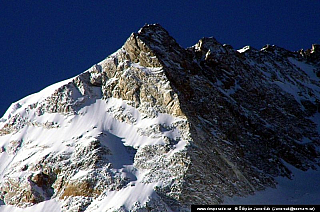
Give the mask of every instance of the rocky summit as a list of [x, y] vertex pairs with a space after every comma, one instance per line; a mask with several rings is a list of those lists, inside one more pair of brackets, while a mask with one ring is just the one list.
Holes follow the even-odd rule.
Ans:
[[253, 195], [257, 191], [276, 186], [276, 177], [293, 178], [289, 165], [302, 170], [316, 169], [320, 163], [320, 46], [313, 44], [312, 49], [293, 52], [274, 45], [267, 45], [260, 50], [247, 46], [237, 51], [229, 45], [222, 44], [213, 38], [203, 38], [194, 46], [184, 49], [159, 24], [145, 25], [136, 33], [132, 34], [121, 48], [101, 62], [75, 77], [55, 84], [12, 104], [0, 121], [0, 206], [9, 208], [50, 207], [50, 211], [189, 211], [192, 204], [223, 204], [225, 197]]

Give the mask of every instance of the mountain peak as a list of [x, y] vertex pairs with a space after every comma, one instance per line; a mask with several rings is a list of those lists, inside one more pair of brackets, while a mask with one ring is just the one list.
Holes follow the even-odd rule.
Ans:
[[[277, 176], [291, 177], [291, 165], [302, 170], [314, 169], [320, 164], [319, 135], [320, 81], [317, 72], [319, 65], [287, 50], [274, 46], [267, 46], [262, 51], [250, 50], [249, 46], [238, 52], [228, 45], [223, 45], [213, 38], [203, 38], [195, 45], [187, 49], [182, 48], [159, 23], [145, 26], [131, 35], [120, 49], [78, 76], [56, 84], [14, 103], [0, 122], [0, 203], [25, 207], [44, 202], [52, 202], [63, 211], [117, 211], [190, 211], [191, 204], [220, 204], [228, 197], [249, 195], [268, 187], [275, 187]], [[318, 47], [314, 46], [310, 55], [316, 54]]]
[[156, 23], [157, 24], [145, 24], [138, 32], [139, 35], [144, 35], [153, 34], [164, 33], [168, 34], [168, 33], [160, 24]]
[[140, 39], [154, 51], [160, 53], [160, 55], [162, 50], [166, 51], [170, 51], [173, 52], [173, 48], [181, 48], [174, 38], [159, 24], [146, 24], [145, 26], [140, 29], [136, 35]]

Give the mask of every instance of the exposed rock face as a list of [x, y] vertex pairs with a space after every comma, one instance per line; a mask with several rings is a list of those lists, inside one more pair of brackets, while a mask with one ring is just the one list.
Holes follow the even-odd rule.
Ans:
[[[87, 71], [73, 78], [49, 87], [12, 105], [0, 122], [0, 159], [7, 161], [0, 170], [0, 197], [5, 203], [25, 207], [50, 199], [55, 198], [63, 203], [62, 211], [100, 211], [101, 207], [107, 211], [190, 211], [190, 204], [221, 204], [225, 196], [247, 195], [275, 184], [274, 176], [292, 177], [286, 163], [305, 170], [319, 166], [319, 131], [313, 117], [320, 113], [320, 79], [318, 74], [320, 67], [318, 62], [319, 46], [314, 44], [311, 51], [291, 52], [276, 46], [267, 45], [259, 51], [248, 46], [237, 52], [230, 46], [221, 44], [213, 38], [203, 38], [194, 46], [184, 50], [159, 24], [145, 26], [137, 33], [132, 34], [121, 49]], [[142, 189], [145, 195], [139, 196]]]
[[304, 58], [313, 63], [315, 63], [319, 64], [320, 58], [320, 45], [318, 44], [313, 44], [311, 49], [307, 49], [306, 51], [302, 50], [299, 51], [300, 55]]

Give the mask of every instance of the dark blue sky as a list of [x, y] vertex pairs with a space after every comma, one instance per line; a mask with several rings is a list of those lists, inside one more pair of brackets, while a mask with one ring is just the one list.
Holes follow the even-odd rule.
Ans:
[[159, 23], [184, 47], [192, 46], [202, 37], [214, 36], [219, 42], [231, 44], [236, 49], [249, 45], [259, 49], [266, 44], [275, 44], [293, 51], [310, 48], [312, 43], [320, 43], [320, 0], [247, 0], [243, 1], [235, 0], [194, 1], [182, 0], [178, 1], [166, 0], [160, 1], [150, 0], [128, 1], [119, 0], [115, 1], [76, 1], [72, 0], [40, 1], [27, 1], [5, 0], [0, 2], [0, 101], [0, 117], [11, 103], [40, 90], [53, 83], [75, 76], [103, 59], [121, 47], [130, 34], [137, 31], [146, 23]]

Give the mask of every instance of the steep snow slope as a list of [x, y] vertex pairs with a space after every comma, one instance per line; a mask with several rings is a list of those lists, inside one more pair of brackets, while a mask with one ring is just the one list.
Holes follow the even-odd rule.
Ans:
[[241, 197], [225, 198], [224, 204], [254, 205], [315, 205], [319, 204], [320, 198], [320, 172], [313, 170], [303, 171], [296, 168], [287, 164], [292, 173], [292, 179], [285, 178], [281, 177], [277, 177], [276, 180], [278, 183], [276, 188], [267, 188], [266, 190], [257, 192], [254, 195], [245, 197]]
[[214, 38], [203, 38], [194, 46], [184, 50], [159, 24], [146, 26], [130, 36], [122, 48], [88, 70], [73, 78], [56, 84], [12, 104], [0, 121], [0, 198], [3, 202], [0, 210], [21, 210], [10, 205], [29, 208], [25, 210], [98, 211], [190, 211], [190, 204], [220, 204], [230, 197], [257, 194], [263, 189], [276, 186], [280, 176], [290, 178], [297, 170], [317, 169], [319, 162], [319, 104], [320, 97], [318, 51], [290, 52], [275, 46], [267, 46], [258, 51], [250, 47], [237, 51], [230, 46], [218, 43]]

